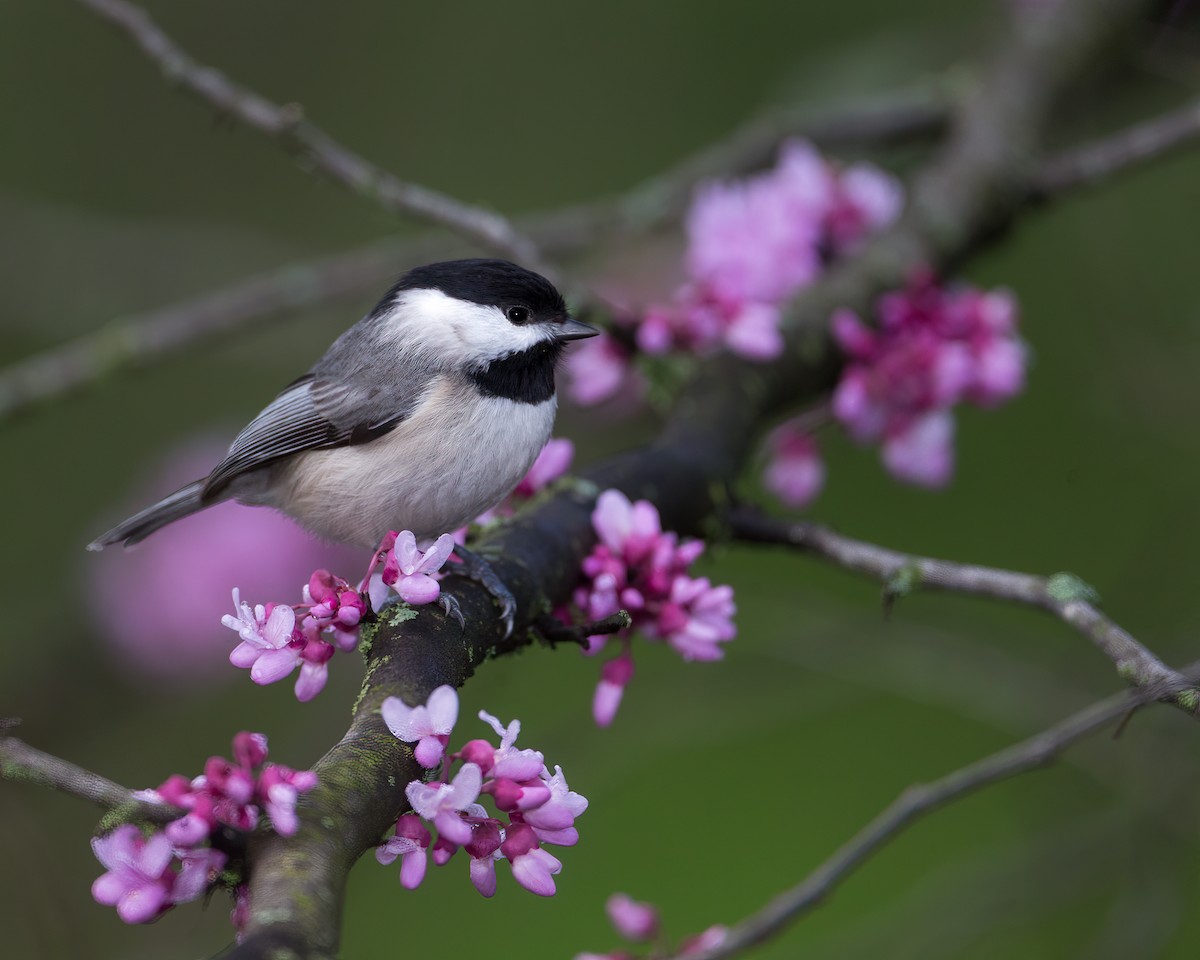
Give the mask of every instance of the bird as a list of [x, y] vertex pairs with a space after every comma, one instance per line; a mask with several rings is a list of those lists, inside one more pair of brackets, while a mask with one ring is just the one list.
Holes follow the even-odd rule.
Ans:
[[555, 369], [568, 342], [597, 335], [598, 329], [572, 317], [561, 293], [544, 276], [502, 259], [463, 259], [420, 265], [401, 276], [368, 314], [339, 336], [310, 370], [287, 386], [236, 436], [223, 459], [207, 475], [188, 484], [97, 537], [87, 549], [136, 544], [164, 526], [225, 500], [275, 508], [326, 541], [375, 548], [390, 530], [411, 530], [419, 543], [461, 527], [506, 497], [523, 477], [551, 435], [556, 412]]

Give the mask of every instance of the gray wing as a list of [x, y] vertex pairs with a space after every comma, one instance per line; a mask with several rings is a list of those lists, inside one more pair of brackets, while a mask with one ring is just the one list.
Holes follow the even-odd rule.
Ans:
[[237, 477], [299, 452], [365, 443], [389, 432], [416, 408], [427, 384], [386, 383], [383, 377], [362, 376], [373, 364], [367, 359], [355, 380], [363, 385], [351, 387], [341, 380], [315, 373], [305, 375], [289, 386], [235, 437], [225, 458], [205, 480], [202, 496], [205, 501], [216, 499], [227, 485]]

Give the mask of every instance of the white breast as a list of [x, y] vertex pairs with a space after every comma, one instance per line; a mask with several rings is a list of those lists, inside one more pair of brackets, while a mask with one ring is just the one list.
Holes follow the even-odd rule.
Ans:
[[374, 548], [388, 530], [411, 529], [420, 541], [460, 527], [503, 499], [517, 485], [551, 435], [555, 414], [556, 398], [534, 406], [494, 397], [484, 397], [444, 380], [424, 399], [412, 417], [381, 438], [366, 444], [301, 454], [278, 474], [271, 503], [318, 535], [332, 540]]

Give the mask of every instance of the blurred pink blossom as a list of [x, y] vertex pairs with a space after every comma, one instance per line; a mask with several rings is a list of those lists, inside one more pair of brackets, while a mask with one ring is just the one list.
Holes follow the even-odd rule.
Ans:
[[777, 357], [784, 347], [780, 326], [781, 305], [822, 274], [829, 260], [856, 249], [868, 235], [894, 220], [903, 205], [903, 191], [896, 178], [864, 163], [843, 169], [825, 160], [809, 143], [793, 139], [783, 145], [775, 168], [745, 179], [703, 184], [697, 192], [686, 219], [688, 246], [685, 260], [688, 279], [669, 304], [648, 309], [636, 333], [640, 350], [655, 355], [674, 350], [705, 352], [721, 345], [748, 359], [764, 361]]
[[[285, 517], [273, 510], [225, 502], [169, 525], [135, 547], [86, 555], [88, 590], [93, 622], [125, 669], [157, 680], [192, 685], [212, 681], [224, 674], [228, 649], [217, 623], [228, 608], [231, 586], [241, 584], [247, 596], [291, 595], [315, 567], [340, 563], [352, 553], [322, 544]], [[224, 446], [200, 439], [175, 452], [133, 499], [139, 506], [206, 473], [224, 455]]]
[[1023, 390], [1027, 350], [1016, 334], [1017, 312], [1014, 298], [1006, 291], [983, 291], [969, 286], [943, 287], [927, 272], [914, 277], [906, 288], [882, 296], [877, 303], [878, 328], [870, 328], [849, 310], [837, 310], [831, 318], [832, 335], [848, 359], [832, 398], [832, 413], [858, 443], [882, 443], [881, 456], [886, 467], [897, 479], [923, 486], [940, 487], [951, 481], [954, 468], [954, 424], [951, 408], [962, 401], [992, 408]]
[[825, 467], [815, 440], [803, 427], [799, 421], [789, 421], [772, 431], [767, 440], [769, 460], [763, 476], [764, 485], [787, 506], [800, 509], [812, 502], [821, 491], [825, 478]]

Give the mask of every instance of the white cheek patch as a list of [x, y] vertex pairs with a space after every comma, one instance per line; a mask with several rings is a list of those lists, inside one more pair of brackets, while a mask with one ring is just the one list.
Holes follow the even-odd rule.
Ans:
[[520, 352], [548, 339], [549, 333], [542, 324], [519, 326], [511, 323], [500, 308], [459, 300], [433, 289], [404, 290], [397, 298], [394, 306], [381, 325], [381, 339], [392, 341], [403, 350], [414, 349], [428, 352], [439, 358], [454, 359], [466, 366], [482, 364], [514, 352]]

